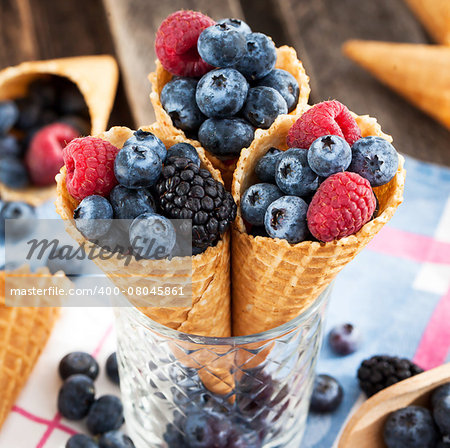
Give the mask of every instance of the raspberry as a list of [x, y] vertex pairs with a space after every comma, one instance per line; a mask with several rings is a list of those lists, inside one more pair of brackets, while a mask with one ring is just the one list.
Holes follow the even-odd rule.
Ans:
[[25, 160], [32, 183], [38, 186], [45, 186], [54, 183], [55, 177], [64, 163], [63, 160], [63, 149], [67, 143], [79, 136], [78, 131], [71, 126], [61, 123], [54, 123], [44, 127], [33, 136]]
[[174, 75], [193, 77], [199, 77], [214, 68], [202, 60], [197, 50], [197, 43], [199, 36], [203, 30], [215, 24], [214, 20], [200, 12], [180, 10], [167, 17], [161, 24], [157, 32], [155, 47], [156, 53], [164, 68]]
[[308, 149], [313, 142], [318, 138], [325, 135], [335, 135], [344, 138], [351, 147], [361, 136], [361, 132], [355, 120], [350, 113], [349, 109], [340, 102], [334, 100], [320, 103], [314, 106], [302, 115], [294, 124], [291, 128], [288, 134], [287, 141], [288, 146]]
[[307, 212], [308, 227], [312, 235], [321, 241], [327, 242], [354, 234], [360, 230], [362, 226], [370, 220], [376, 205], [376, 200], [369, 182], [356, 173], [340, 172], [329, 177], [322, 183], [313, 197]]
[[63, 149], [63, 157], [67, 172], [66, 181], [67, 191], [75, 198], [81, 200], [88, 196], [96, 194], [96, 195], [107, 196], [111, 190], [117, 183], [114, 173], [114, 162], [119, 149], [114, 146], [110, 143], [99, 138], [92, 137], [76, 138], [68, 145]]

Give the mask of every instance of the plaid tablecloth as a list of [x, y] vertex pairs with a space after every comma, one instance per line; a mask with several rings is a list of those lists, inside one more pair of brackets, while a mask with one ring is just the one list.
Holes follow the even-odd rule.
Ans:
[[[351, 322], [361, 330], [364, 336], [363, 345], [357, 353], [346, 357], [336, 357], [330, 350], [325, 339], [318, 366], [318, 373], [330, 373], [339, 379], [345, 390], [344, 401], [338, 411], [330, 415], [310, 416], [302, 448], [331, 448], [336, 442], [343, 425], [352, 411], [363, 401], [356, 379], [356, 370], [362, 359], [380, 353], [411, 357], [426, 370], [449, 360], [450, 336], [450, 220], [450, 170], [407, 158], [406, 167], [408, 172], [404, 202], [393, 219], [374, 240], [337, 278], [328, 311], [327, 330], [339, 323]], [[83, 424], [75, 424], [60, 418], [56, 411], [56, 398], [60, 382], [57, 373], [57, 365], [62, 356], [73, 350], [83, 350], [95, 354], [102, 368], [107, 357], [115, 348], [112, 311], [104, 308], [71, 308], [65, 309], [30, 379], [0, 433], [0, 448], [62, 448], [70, 434], [85, 430]], [[103, 368], [97, 383], [98, 394], [118, 393], [118, 389], [108, 381]], [[42, 210], [43, 214], [50, 212], [51, 204]]]

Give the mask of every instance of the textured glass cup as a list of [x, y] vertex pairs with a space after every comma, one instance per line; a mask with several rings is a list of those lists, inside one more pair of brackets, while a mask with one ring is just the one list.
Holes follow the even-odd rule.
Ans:
[[243, 337], [213, 338], [189, 335], [165, 327], [151, 320], [134, 307], [121, 307], [116, 309], [116, 319], [120, 381], [128, 430], [137, 448], [174, 448], [190, 446], [189, 440], [198, 442], [198, 446], [208, 446], [208, 438], [212, 438], [216, 446], [227, 448], [240, 447], [298, 448], [304, 432], [314, 378], [316, 362], [321, 343], [323, 322], [331, 287], [328, 287], [306, 311], [288, 323], [266, 332]]

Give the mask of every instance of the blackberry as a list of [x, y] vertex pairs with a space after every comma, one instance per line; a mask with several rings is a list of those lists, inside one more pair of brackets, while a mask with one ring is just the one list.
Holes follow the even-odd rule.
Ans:
[[421, 368], [409, 360], [385, 355], [376, 355], [362, 362], [358, 370], [357, 375], [361, 389], [365, 392], [368, 398], [381, 390], [408, 378], [423, 372]]
[[209, 171], [200, 168], [189, 159], [181, 157], [171, 157], [167, 159], [161, 177], [156, 187], [162, 212], [166, 216], [173, 219], [192, 219], [192, 247], [203, 250], [216, 244], [222, 234], [224, 234], [231, 222], [235, 219], [237, 207], [230, 193], [226, 191], [223, 185], [214, 179]]

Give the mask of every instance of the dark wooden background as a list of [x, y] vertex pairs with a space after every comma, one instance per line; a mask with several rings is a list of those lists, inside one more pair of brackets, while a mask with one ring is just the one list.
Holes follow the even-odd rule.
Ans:
[[311, 78], [312, 92], [310, 103], [335, 98], [340, 100], [356, 113], [376, 115], [386, 132], [393, 135], [398, 150], [424, 160], [450, 165], [450, 132], [381, 85], [369, 75], [342, 56], [340, 46], [346, 40], [352, 38], [421, 43], [430, 41], [424, 29], [401, 0], [171, 0], [0, 0], [0, 69], [27, 60], [79, 55], [108, 53], [116, 55], [120, 64], [122, 78], [110, 124], [132, 126], [147, 124], [153, 121], [153, 113], [148, 97], [150, 89], [146, 76], [154, 67], [154, 36], [160, 22], [170, 13], [180, 8], [201, 10], [216, 19], [224, 17], [242, 17], [254, 30], [264, 32], [272, 36], [277, 45], [288, 44], [296, 48]]

